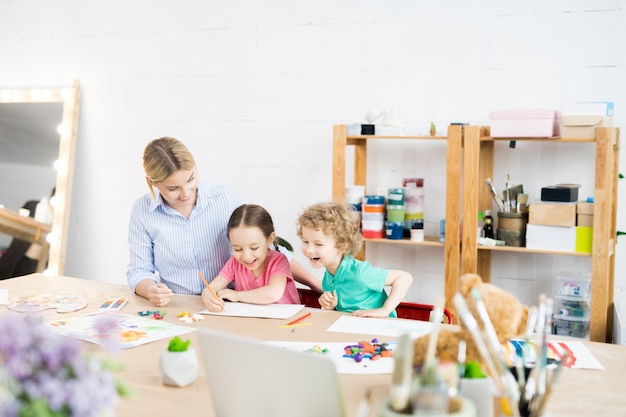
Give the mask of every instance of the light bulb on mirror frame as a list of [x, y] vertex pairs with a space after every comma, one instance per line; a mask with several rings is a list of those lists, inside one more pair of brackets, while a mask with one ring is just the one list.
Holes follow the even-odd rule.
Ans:
[[73, 89], [67, 88], [61, 90], [61, 96], [64, 100], [68, 100], [72, 98], [74, 96], [74, 92]]
[[58, 233], [54, 231], [51, 231], [46, 237], [46, 241], [50, 244], [56, 243], [58, 241], [59, 237]]
[[67, 132], [67, 128], [66, 124], [62, 123], [61, 123], [57, 126], [56, 130], [59, 135], [65, 135]]
[[30, 91], [30, 97], [34, 100], [41, 100], [43, 96], [43, 94], [41, 90], [37, 89], [34, 89]]
[[57, 208], [61, 206], [61, 201], [60, 197], [55, 195], [51, 197], [49, 202], [50, 204], [53, 208]]
[[4, 89], [6, 90], [2, 90], [0, 94], [0, 99], [1, 97], [2, 101], [11, 101], [14, 97], [14, 93], [12, 90], [8, 90]]

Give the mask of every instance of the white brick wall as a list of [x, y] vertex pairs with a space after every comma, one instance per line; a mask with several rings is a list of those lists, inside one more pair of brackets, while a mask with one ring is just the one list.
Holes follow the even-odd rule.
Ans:
[[[331, 127], [333, 123], [362, 122], [365, 111], [372, 107], [397, 109], [413, 131], [425, 132], [432, 119], [442, 132], [446, 124], [457, 121], [487, 124], [489, 110], [515, 108], [561, 108], [574, 101], [605, 100], [615, 101], [615, 125], [625, 126], [626, 90], [626, 12], [621, 1], [529, 2], [399, 1], [185, 1], [0, 1], [0, 87], [63, 86], [80, 79], [82, 100], [66, 275], [124, 283], [127, 257], [126, 229], [131, 205], [146, 189], [140, 165], [142, 148], [151, 139], [166, 135], [178, 137], [195, 153], [203, 180], [228, 183], [249, 201], [265, 205], [273, 214], [280, 234], [299, 246], [294, 229], [296, 215], [304, 205], [331, 197]], [[561, 171], [538, 163], [555, 158], [580, 168], [577, 153], [545, 146], [539, 151], [528, 151], [519, 143], [517, 150], [509, 152], [497, 163], [494, 181], [501, 189], [507, 172], [531, 190], [555, 182], [582, 182], [584, 196], [590, 194], [593, 168]], [[396, 180], [419, 173], [426, 176], [428, 221], [433, 229], [444, 213], [438, 197], [445, 180], [431, 157], [417, 163], [372, 146], [371, 186], [397, 185]], [[442, 290], [442, 263], [431, 249], [391, 249], [380, 246], [369, 251], [373, 264], [410, 270], [418, 281], [409, 298], [430, 303]], [[525, 259], [500, 257], [494, 264], [493, 281], [510, 289], [524, 288], [523, 296], [532, 302], [543, 279], [553, 277], [560, 269], [572, 267], [572, 258], [530, 255]], [[619, 242], [615, 284], [626, 286], [625, 243]], [[584, 267], [588, 260], [574, 259], [575, 267]], [[425, 150], [407, 150], [418, 157]], [[618, 228], [626, 229], [623, 215]]]

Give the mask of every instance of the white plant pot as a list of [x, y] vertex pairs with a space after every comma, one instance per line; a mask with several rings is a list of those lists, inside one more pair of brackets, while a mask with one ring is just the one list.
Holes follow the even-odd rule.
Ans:
[[160, 370], [160, 379], [163, 384], [172, 386], [183, 387], [193, 382], [197, 378], [198, 370], [198, 361], [196, 353], [193, 348], [188, 348], [186, 351], [178, 352], [165, 351], [161, 353], [159, 366]]

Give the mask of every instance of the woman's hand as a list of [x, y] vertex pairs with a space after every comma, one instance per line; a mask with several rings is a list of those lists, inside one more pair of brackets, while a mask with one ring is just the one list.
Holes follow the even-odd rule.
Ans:
[[147, 297], [152, 304], [157, 307], [162, 307], [168, 304], [171, 299], [173, 294], [172, 290], [168, 288], [165, 284], [161, 283], [157, 283], [149, 287]]
[[327, 291], [327, 292], [322, 293], [318, 300], [322, 309], [329, 310], [334, 310], [338, 304], [338, 300], [337, 296], [336, 291], [331, 292]]

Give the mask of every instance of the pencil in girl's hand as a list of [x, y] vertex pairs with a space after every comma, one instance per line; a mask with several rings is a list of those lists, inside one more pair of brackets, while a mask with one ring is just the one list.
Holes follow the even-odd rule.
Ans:
[[[206, 280], [201, 271], [198, 271], [198, 274], [202, 280], [205, 285], [205, 287], [209, 290], [213, 297], [217, 299], [218, 300], [222, 301], [215, 291], [209, 284]], [[222, 304], [222, 311], [224, 310], [224, 306]]]
[[199, 277], [200, 277], [207, 288], [211, 288], [210, 287], [208, 283], [203, 275], [201, 271], [198, 271], [198, 273]]

